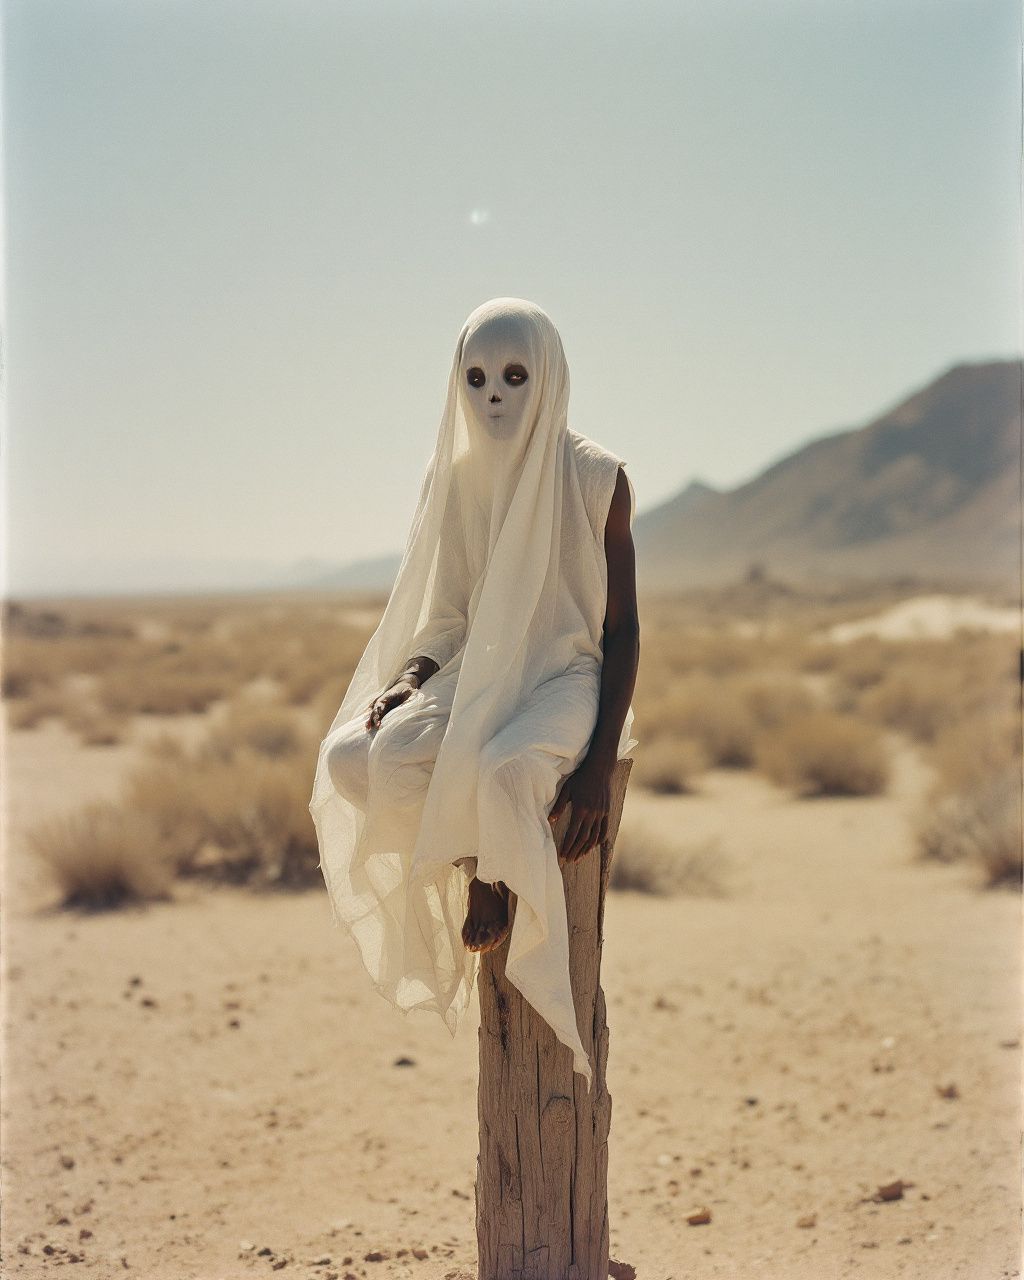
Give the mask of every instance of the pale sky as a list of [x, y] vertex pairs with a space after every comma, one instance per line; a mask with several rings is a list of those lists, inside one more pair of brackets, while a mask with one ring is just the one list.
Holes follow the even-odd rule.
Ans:
[[401, 550], [437, 429], [454, 342], [467, 313], [487, 298], [508, 293], [537, 301], [559, 326], [571, 370], [570, 425], [626, 458], [642, 511], [697, 479], [730, 488], [813, 436], [861, 424], [959, 361], [1009, 357], [1020, 352], [1020, 17], [1016, 0], [873, 0], [464, 3], [330, 0], [7, 0], [4, 10], [7, 592], [230, 581], [309, 557], [330, 564]]

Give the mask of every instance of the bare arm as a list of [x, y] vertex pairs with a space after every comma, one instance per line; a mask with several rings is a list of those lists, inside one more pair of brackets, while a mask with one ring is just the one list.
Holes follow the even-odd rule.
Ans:
[[628, 482], [620, 466], [608, 514], [604, 538], [608, 570], [608, 591], [603, 640], [603, 657], [598, 718], [586, 756], [574, 772], [565, 779], [548, 816], [553, 826], [565, 804], [572, 803], [572, 813], [558, 853], [567, 860], [575, 860], [606, 838], [611, 796], [611, 777], [616, 763], [619, 738], [633, 695], [639, 661], [640, 636], [635, 573], [635, 550], [630, 527], [630, 498]]
[[635, 564], [635, 550], [629, 521], [630, 499], [627, 480], [620, 466], [608, 514], [605, 535], [605, 547], [608, 569], [608, 595], [604, 625], [602, 678], [598, 719], [587, 755], [611, 770], [615, 765], [620, 735], [634, 692], [639, 660], [639, 624]]
[[423, 655], [419, 655], [408, 659], [402, 672], [392, 683], [396, 683], [404, 678], [410, 680], [419, 688], [423, 683], [439, 670], [439, 665], [433, 658]]

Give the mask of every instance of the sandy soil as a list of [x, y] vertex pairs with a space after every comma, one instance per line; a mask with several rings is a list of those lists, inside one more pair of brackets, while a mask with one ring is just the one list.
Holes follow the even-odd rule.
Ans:
[[[926, 778], [912, 751], [894, 738], [895, 786], [885, 798], [795, 801], [754, 775], [713, 770], [700, 797], [627, 796], [627, 810], [689, 842], [717, 838], [724, 852], [722, 897], [658, 899], [617, 892], [609, 897], [604, 972], [610, 1027], [612, 1253], [648, 1280], [756, 1277], [779, 1280], [844, 1277], [994, 1280], [1019, 1274], [1020, 901], [1012, 893], [978, 891], [968, 868], [913, 864], [907, 822]], [[165, 1280], [231, 1280], [282, 1271], [286, 1276], [474, 1277], [475, 1014], [453, 1040], [436, 1018], [404, 1019], [372, 993], [350, 941], [332, 927], [323, 891], [276, 897], [181, 887], [173, 904], [79, 918], [46, 909], [54, 892], [24, 854], [24, 829], [43, 815], [116, 790], [136, 747], [83, 749], [53, 723], [8, 737], [4, 934], [4, 1275], [33, 1278], [77, 1256], [79, 1273]], [[901, 1199], [878, 1203], [871, 1196], [898, 1178], [908, 1184]], [[712, 1210], [709, 1225], [687, 1226], [684, 1215], [699, 1205]]]

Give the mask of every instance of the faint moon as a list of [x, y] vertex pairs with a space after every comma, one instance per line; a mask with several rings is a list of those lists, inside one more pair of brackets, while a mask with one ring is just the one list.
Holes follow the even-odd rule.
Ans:
[[469, 218], [470, 223], [475, 226], [482, 226], [490, 220], [490, 210], [479, 208], [475, 208], [470, 211]]

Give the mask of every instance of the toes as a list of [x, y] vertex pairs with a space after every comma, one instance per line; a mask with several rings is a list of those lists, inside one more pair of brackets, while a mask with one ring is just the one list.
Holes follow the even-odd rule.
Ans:
[[490, 925], [483, 923], [469, 930], [469, 935], [466, 945], [470, 951], [483, 953], [491, 949], [494, 944]]
[[464, 942], [467, 949], [474, 952], [487, 950], [489, 940], [487, 924], [475, 924], [464, 929], [463, 936]]

